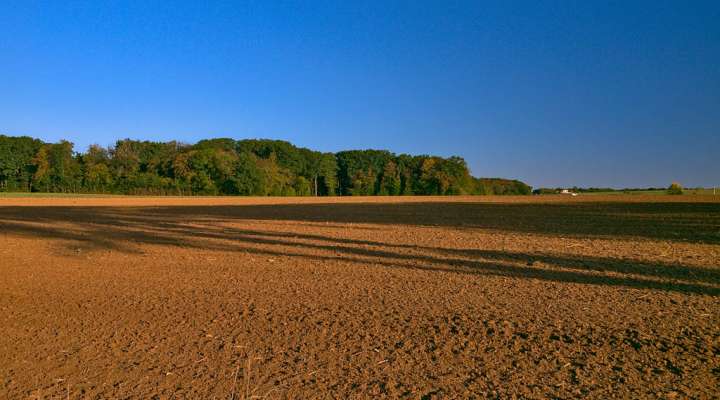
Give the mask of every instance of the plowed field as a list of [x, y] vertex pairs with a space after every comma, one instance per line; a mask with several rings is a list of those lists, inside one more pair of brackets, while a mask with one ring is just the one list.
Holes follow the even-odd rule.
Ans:
[[720, 201], [710, 196], [595, 196], [549, 197], [370, 198], [304, 199], [94, 197], [0, 199], [0, 398], [104, 399], [109, 398], [225, 399], [344, 398], [720, 398]]

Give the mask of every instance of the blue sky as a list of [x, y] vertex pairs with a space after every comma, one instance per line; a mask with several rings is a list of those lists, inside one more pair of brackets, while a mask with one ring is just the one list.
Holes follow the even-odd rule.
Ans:
[[0, 15], [0, 134], [35, 136], [51, 142], [65, 137], [83, 151], [91, 143], [108, 145], [120, 138], [195, 141], [207, 137], [273, 138], [324, 151], [373, 148], [417, 154], [460, 155], [466, 159], [474, 175], [519, 178], [534, 186], [665, 186], [675, 179], [688, 186], [720, 184], [720, 1], [680, 1], [406, 1], [50, 1], [4, 1]]

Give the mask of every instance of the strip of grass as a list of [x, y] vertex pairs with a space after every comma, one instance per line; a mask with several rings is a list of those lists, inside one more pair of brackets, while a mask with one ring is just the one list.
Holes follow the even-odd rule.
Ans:
[[88, 194], [66, 193], [52, 193], [30, 192], [0, 192], [0, 197], [10, 197], [14, 198], [23, 197], [44, 198], [81, 197], [115, 197], [121, 195], [103, 194]]
[[[24, 197], [43, 198], [83, 197], [93, 198], [112, 197], [126, 197], [130, 196], [141, 197], [155, 197], [155, 195], [134, 195], [112, 194], [89, 194], [67, 193], [24, 192], [0, 192], [0, 198], [20, 198]], [[594, 195], [668, 195], [667, 190], [631, 190], [629, 191], [617, 190], [615, 191], [589, 192], [578, 193], [583, 196]], [[692, 195], [715, 195], [720, 196], [720, 188], [716, 189], [714, 194], [712, 187], [702, 189], [684, 189], [683, 194]], [[178, 197], [176, 196], [166, 195], [157, 197]], [[205, 197], [203, 196], [190, 196], [193, 197]]]

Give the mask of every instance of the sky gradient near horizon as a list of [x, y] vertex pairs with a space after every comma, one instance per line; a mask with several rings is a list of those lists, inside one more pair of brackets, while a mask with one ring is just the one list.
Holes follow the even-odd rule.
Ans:
[[120, 138], [193, 141], [213, 137], [284, 139], [301, 146], [324, 151], [375, 148], [401, 153], [463, 156], [475, 176], [518, 178], [534, 186], [580, 186], [623, 187], [667, 186], [674, 179], [688, 186], [720, 186], [720, 2], [716, 1], [276, 1], [10, 1], [3, 3], [0, 24], [0, 134], [34, 136], [51, 142], [65, 137], [83, 151], [91, 143], [110, 145]]

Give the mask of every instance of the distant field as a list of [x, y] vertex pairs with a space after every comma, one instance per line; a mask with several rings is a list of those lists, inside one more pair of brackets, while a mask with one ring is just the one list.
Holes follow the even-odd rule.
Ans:
[[6, 398], [213, 398], [222, 399], [367, 398], [715, 398], [720, 384], [720, 196], [612, 195], [594, 196], [289, 198], [0, 195], [0, 392]]
[[[669, 195], [666, 190], [651, 190], [629, 191], [622, 191], [618, 191], [600, 192], [593, 192], [581, 193], [582, 196], [589, 195]], [[720, 196], [720, 189], [715, 189], [715, 191], [712, 189], [684, 189], [683, 195], [716, 195]]]

